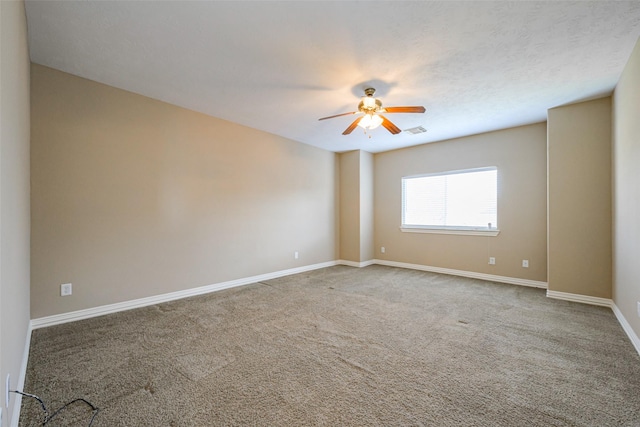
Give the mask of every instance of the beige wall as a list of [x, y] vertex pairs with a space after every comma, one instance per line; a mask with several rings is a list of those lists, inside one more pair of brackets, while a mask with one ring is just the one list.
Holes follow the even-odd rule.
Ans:
[[340, 164], [340, 259], [357, 263], [373, 260], [373, 154], [364, 151], [358, 150], [339, 154]]
[[611, 298], [611, 97], [554, 108], [548, 111], [548, 224], [549, 290], [605, 298]]
[[360, 151], [360, 241], [360, 263], [374, 259], [374, 250], [373, 252], [374, 243], [373, 239], [374, 233], [374, 158], [373, 154], [364, 151]]
[[[1, 45], [0, 70], [0, 248], [0, 375], [2, 382], [1, 401], [4, 409], [5, 393], [5, 377], [11, 374], [11, 388], [16, 388], [20, 376], [23, 353], [28, 335], [29, 317], [29, 283], [30, 279], [29, 262], [30, 231], [29, 158], [30, 121], [29, 104], [29, 63], [26, 20], [23, 2], [0, 1], [0, 41]], [[2, 423], [7, 426], [12, 416], [18, 412], [13, 409], [18, 399], [12, 394], [10, 408], [3, 411]]]
[[635, 332], [640, 338], [640, 318], [637, 312], [637, 305], [640, 300], [640, 128], [640, 39], [639, 39], [615, 90], [613, 98], [613, 240], [613, 300]]
[[340, 176], [339, 201], [340, 217], [339, 223], [340, 235], [340, 248], [339, 259], [348, 261], [355, 262], [360, 262], [360, 151], [351, 151], [339, 154]]
[[[546, 282], [546, 123], [541, 123], [383, 153], [375, 154], [375, 257], [379, 259]], [[405, 176], [482, 167], [497, 166], [499, 179], [498, 221], [501, 232], [497, 237], [407, 233], [400, 232], [401, 216], [401, 178]], [[488, 265], [489, 256], [496, 257], [496, 265]], [[530, 268], [522, 268], [522, 259], [529, 260]], [[385, 246], [386, 254], [380, 252], [380, 246]]]
[[[32, 286], [31, 311], [34, 318], [139, 298], [335, 260], [335, 154], [323, 150], [130, 93], [34, 64], [32, 68]], [[73, 282], [73, 296], [59, 297], [60, 283]], [[299, 251], [300, 259], [294, 259], [294, 251]]]

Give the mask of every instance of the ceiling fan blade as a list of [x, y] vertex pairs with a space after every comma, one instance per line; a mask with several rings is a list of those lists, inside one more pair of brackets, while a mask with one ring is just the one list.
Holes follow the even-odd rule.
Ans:
[[361, 119], [360, 117], [350, 124], [350, 126], [341, 134], [346, 135], [347, 135], [351, 133], [357, 126]]
[[324, 120], [338, 117], [355, 114], [358, 112], [349, 112], [347, 113], [343, 113], [326, 117], [324, 117], [317, 120]]
[[400, 107], [386, 107], [384, 108], [384, 112], [389, 113], [424, 113], [425, 111], [425, 107], [423, 106], [402, 106]]
[[399, 134], [401, 131], [397, 126], [383, 116], [379, 115], [382, 119], [382, 126], [384, 127], [390, 132], [395, 135], [395, 134]]

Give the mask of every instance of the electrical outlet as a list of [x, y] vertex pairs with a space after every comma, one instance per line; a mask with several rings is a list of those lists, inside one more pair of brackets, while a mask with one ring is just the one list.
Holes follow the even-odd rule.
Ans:
[[638, 301], [637, 304], [637, 313], [639, 318], [640, 316], [640, 301]]
[[489, 257], [489, 264], [491, 265], [495, 265], [496, 263], [495, 257]]
[[381, 253], [385, 253], [385, 248], [383, 245], [381, 248]]
[[294, 253], [294, 259], [299, 259], [299, 253], [300, 252], [296, 251]]
[[72, 285], [71, 283], [61, 284], [60, 295], [63, 296], [68, 296], [72, 295]]
[[527, 260], [522, 260], [522, 267], [524, 268], [528, 268], [529, 266], [529, 261]]

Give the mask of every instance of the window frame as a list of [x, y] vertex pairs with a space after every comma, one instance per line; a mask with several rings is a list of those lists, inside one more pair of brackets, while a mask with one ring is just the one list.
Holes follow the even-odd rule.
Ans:
[[402, 232], [417, 233], [442, 234], [470, 235], [481, 236], [497, 236], [500, 232], [499, 228], [492, 226], [491, 228], [487, 227], [467, 226], [449, 226], [427, 225], [410, 225], [404, 224], [405, 216], [405, 179], [421, 178], [432, 176], [440, 176], [479, 172], [488, 171], [496, 171], [496, 221], [499, 225], [498, 217], [499, 191], [499, 174], [497, 166], [487, 166], [485, 167], [464, 169], [414, 175], [410, 175], [401, 177], [401, 224], [400, 229]]

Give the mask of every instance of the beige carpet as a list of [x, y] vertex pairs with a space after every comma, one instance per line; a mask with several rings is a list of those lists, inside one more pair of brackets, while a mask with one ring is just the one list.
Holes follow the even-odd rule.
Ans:
[[[207, 295], [33, 331], [25, 391], [37, 394], [53, 409], [76, 397], [84, 397], [100, 408], [93, 426], [295, 426], [306, 425], [339, 426], [640, 426], [640, 359], [610, 309], [548, 299], [543, 290], [381, 266], [360, 269], [337, 266]], [[91, 410], [76, 404], [47, 425], [87, 425]], [[42, 413], [37, 402], [24, 398], [20, 426], [38, 425]]]

